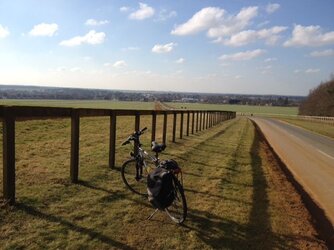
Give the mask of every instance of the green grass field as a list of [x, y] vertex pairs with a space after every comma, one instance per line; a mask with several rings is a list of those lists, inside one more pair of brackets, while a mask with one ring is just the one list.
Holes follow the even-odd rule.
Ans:
[[[134, 128], [134, 119], [130, 117], [121, 117], [117, 120], [116, 169], [112, 170], [108, 168], [108, 144], [109, 118], [82, 118], [80, 126], [80, 155], [79, 184], [73, 184], [69, 182], [70, 119], [17, 122], [16, 130], [17, 206], [11, 207], [0, 206], [0, 249], [120, 249], [284, 249], [324, 249], [324, 243], [316, 238], [317, 234], [311, 224], [311, 218], [303, 205], [299, 196], [285, 178], [264, 142], [257, 134], [252, 123], [244, 117], [229, 121], [210, 129], [171, 143], [172, 116], [169, 116], [167, 151], [160, 158], [175, 158], [184, 169], [184, 184], [189, 207], [188, 218], [183, 226], [174, 225], [164, 213], [158, 213], [150, 222], [145, 219], [153, 210], [148, 201], [132, 193], [123, 186], [119, 170], [122, 162], [128, 158], [131, 147], [120, 147], [121, 143]], [[157, 140], [161, 141], [162, 127], [162, 117], [158, 117]], [[151, 117], [141, 117], [141, 127], [150, 127]], [[150, 133], [143, 135], [143, 144], [149, 146]], [[2, 178], [0, 178], [0, 197], [2, 193]], [[0, 165], [0, 177], [2, 177], [2, 169]]]
[[150, 102], [137, 102], [109, 101], [85, 100], [22, 100], [0, 99], [0, 105], [7, 105], [11, 106], [15, 105], [24, 106], [33, 106], [56, 107], [61, 107], [80, 108], [115, 109], [129, 109], [146, 110], [150, 110], [154, 108], [154, 103]]
[[[71, 100], [8, 100], [2, 99], [0, 101], [0, 105], [10, 105], [33, 106], [40, 106], [63, 107], [88, 108], [99, 108], [122, 109], [142, 109], [146, 110], [150, 109], [154, 109], [154, 103], [150, 102], [133, 102], [111, 101], [100, 101], [92, 100], [94, 101]], [[192, 103], [165, 103], [168, 105], [180, 109], [208, 110], [213, 110], [234, 111], [239, 113], [248, 114], [261, 114], [268, 115], [272, 114], [285, 115], [297, 115], [298, 111], [298, 107], [282, 107], [260, 106], [238, 105], [222, 105], [214, 104]]]
[[207, 110], [216, 110], [233, 111], [244, 114], [252, 114], [273, 115], [297, 115], [298, 113], [298, 107], [284, 107], [262, 106], [241, 105], [217, 104], [211, 104], [191, 103], [167, 103], [167, 104], [176, 108], [184, 109]]

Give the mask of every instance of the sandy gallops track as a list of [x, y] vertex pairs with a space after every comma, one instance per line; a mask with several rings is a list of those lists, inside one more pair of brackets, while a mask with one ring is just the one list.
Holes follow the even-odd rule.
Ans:
[[154, 106], [155, 106], [154, 109], [157, 110], [173, 110], [174, 108], [166, 104], [159, 101], [155, 101]]
[[306, 130], [274, 119], [253, 117], [251, 119], [256, 123], [270, 144], [272, 148], [288, 169], [294, 179], [320, 209], [323, 213], [327, 220], [327, 224], [326, 228], [327, 238], [331, 245], [334, 244], [334, 140], [320, 135], [315, 134]]

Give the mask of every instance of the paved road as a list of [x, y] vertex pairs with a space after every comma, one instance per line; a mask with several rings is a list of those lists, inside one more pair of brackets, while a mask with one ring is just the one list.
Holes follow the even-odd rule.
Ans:
[[324, 209], [326, 215], [334, 226], [334, 140], [320, 135], [315, 134], [306, 130], [274, 119], [253, 117], [251, 119], [255, 121], [258, 125], [275, 151], [293, 174], [296, 180], [302, 185], [305, 190], [320, 207]]

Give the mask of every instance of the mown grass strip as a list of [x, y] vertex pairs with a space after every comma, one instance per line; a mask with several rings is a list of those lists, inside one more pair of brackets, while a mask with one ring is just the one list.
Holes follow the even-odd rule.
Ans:
[[331, 138], [334, 138], [334, 126], [320, 121], [311, 121], [298, 119], [286, 118], [280, 118], [280, 120], [284, 121], [303, 128], [314, 132], [319, 134], [327, 136]]

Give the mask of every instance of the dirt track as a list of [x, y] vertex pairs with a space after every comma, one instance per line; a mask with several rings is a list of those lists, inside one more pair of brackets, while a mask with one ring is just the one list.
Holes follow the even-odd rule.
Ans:
[[333, 230], [334, 220], [334, 140], [307, 131], [277, 120], [266, 118], [251, 118], [259, 127], [271, 145], [274, 150], [287, 167], [295, 179], [303, 188], [319, 207], [323, 209], [325, 216], [329, 219]]

